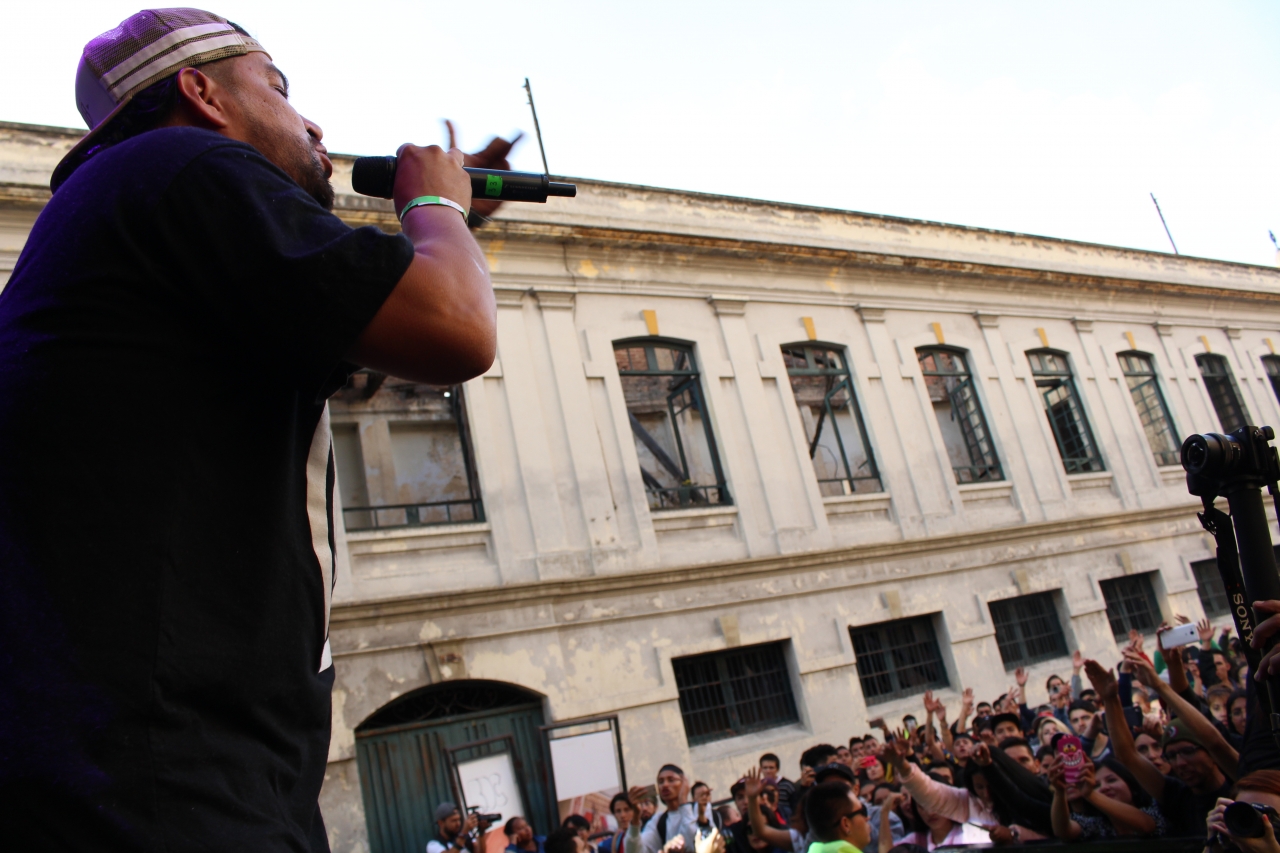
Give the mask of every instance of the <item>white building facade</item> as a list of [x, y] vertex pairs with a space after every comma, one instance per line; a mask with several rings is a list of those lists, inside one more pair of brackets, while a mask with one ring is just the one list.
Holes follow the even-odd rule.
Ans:
[[[963, 687], [994, 700], [1026, 665], [1031, 703], [1043, 701], [1046, 676], [1069, 673], [1072, 649], [1110, 663], [1129, 627], [1147, 634], [1174, 612], [1227, 624], [1209, 539], [1199, 527], [1176, 452], [1186, 434], [1279, 422], [1280, 270], [893, 218], [579, 180], [579, 198], [507, 207], [480, 232], [498, 297], [498, 359], [485, 375], [448, 390], [361, 372], [331, 402], [343, 513], [331, 634], [336, 673], [330, 765], [321, 802], [335, 851], [415, 849], [460, 748], [502, 739], [520, 758], [525, 809], [545, 828], [554, 817], [539, 726], [614, 716], [629, 784], [650, 782], [661, 763], [677, 762], [723, 795], [764, 750], [779, 753], [790, 776], [804, 747], [866, 733], [868, 718], [920, 714], [920, 693], [931, 688], [955, 710]], [[45, 198], [48, 173], [76, 134], [55, 129], [0, 124], [0, 281], [8, 273]], [[350, 194], [348, 158], [337, 158], [338, 214], [351, 223], [397, 228], [389, 204]]]

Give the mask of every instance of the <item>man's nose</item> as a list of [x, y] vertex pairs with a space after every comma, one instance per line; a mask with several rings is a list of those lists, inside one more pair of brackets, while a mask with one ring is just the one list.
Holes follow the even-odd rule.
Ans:
[[317, 143], [321, 142], [323, 138], [323, 131], [321, 127], [315, 123], [304, 117], [303, 119], [305, 127], [308, 133], [314, 140]]

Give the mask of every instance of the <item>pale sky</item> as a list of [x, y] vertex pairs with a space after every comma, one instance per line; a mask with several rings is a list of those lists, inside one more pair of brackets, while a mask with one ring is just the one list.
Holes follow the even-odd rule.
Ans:
[[[221, 0], [208, 8], [242, 25], [263, 43], [290, 78], [295, 105], [324, 128], [331, 151], [392, 154], [401, 142], [440, 143], [445, 116], [459, 124], [463, 148], [478, 148], [490, 135], [530, 131], [514, 158], [513, 168], [542, 171], [522, 84], [531, 77], [552, 173], [807, 204], [1171, 252], [1148, 192], [1156, 193], [1181, 253], [1271, 266], [1277, 257], [1267, 231], [1280, 228], [1280, 3], [786, 2], [448, 2]], [[140, 7], [115, 0], [2, 1], [0, 20], [8, 37], [0, 61], [0, 120], [83, 127], [73, 97], [74, 71], [83, 44]]]

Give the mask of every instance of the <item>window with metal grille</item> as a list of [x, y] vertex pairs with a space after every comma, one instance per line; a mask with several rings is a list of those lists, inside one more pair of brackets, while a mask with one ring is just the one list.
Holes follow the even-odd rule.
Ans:
[[1066, 356], [1056, 352], [1041, 350], [1027, 353], [1036, 385], [1042, 396], [1048, 419], [1066, 471], [1070, 474], [1103, 471], [1105, 467], [1099, 454]]
[[1280, 356], [1268, 355], [1261, 358], [1267, 376], [1278, 400], [1280, 400]]
[[1143, 428], [1157, 464], [1163, 466], [1179, 464], [1180, 459], [1180, 445], [1173, 425], [1173, 421], [1158, 383], [1151, 356], [1133, 351], [1118, 354], [1119, 361]]
[[998, 481], [1003, 479], [1003, 474], [965, 355], [961, 351], [939, 348], [921, 348], [917, 353], [929, 397], [958, 483]]
[[1224, 356], [1210, 353], [1204, 353], [1196, 356], [1196, 361], [1199, 367], [1206, 388], [1224, 433], [1229, 433], [1247, 424], [1249, 418], [1229, 364]]
[[461, 386], [441, 387], [396, 378], [376, 371], [362, 370], [351, 376], [344, 387], [329, 398], [334, 456], [343, 522], [347, 531], [483, 522], [485, 518], [470, 440], [466, 406]]
[[858, 672], [864, 697], [868, 702], [881, 701], [922, 693], [926, 690], [949, 685], [946, 670], [941, 658], [931, 615], [849, 628], [856, 656]]
[[655, 510], [732, 503], [724, 476], [691, 345], [654, 338], [614, 341], [615, 356], [650, 509]]
[[1231, 611], [1225, 588], [1218, 567], [1216, 559], [1211, 559], [1192, 562], [1191, 566], [1197, 585], [1197, 590], [1205, 615], [1211, 617], [1226, 615]]
[[1102, 591], [1113, 635], [1117, 640], [1126, 639], [1131, 628], [1143, 634], [1153, 633], [1162, 620], [1149, 573], [1127, 576], [1101, 581], [1099, 585]]
[[[1213, 617], [1226, 615], [1232, 612], [1216, 558], [1192, 562], [1191, 567], [1197, 583], [1197, 591], [1206, 616]], [[1278, 564], [1280, 564], [1280, 545], [1275, 545], [1273, 549]]]
[[989, 607], [996, 633], [997, 644], [1006, 670], [1068, 655], [1067, 646], [1051, 591], [989, 602]]
[[769, 643], [725, 651], [672, 659], [680, 706], [688, 743], [694, 745], [797, 722], [799, 720], [782, 643]]
[[782, 347], [782, 352], [808, 444], [810, 457], [823, 495], [847, 495], [859, 492], [878, 492], [883, 490], [856, 397], [850, 373], [842, 353], [834, 347], [809, 344], [790, 344]]

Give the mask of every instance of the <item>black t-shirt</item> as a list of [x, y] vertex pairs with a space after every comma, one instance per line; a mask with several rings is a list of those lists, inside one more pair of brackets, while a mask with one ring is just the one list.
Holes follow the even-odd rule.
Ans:
[[1234, 783], [1228, 778], [1217, 791], [1205, 794], [1197, 794], [1181, 781], [1171, 776], [1166, 775], [1164, 789], [1159, 806], [1168, 823], [1168, 835], [1174, 837], [1205, 837], [1207, 822], [1206, 818], [1220, 797], [1228, 797]]
[[205, 130], [175, 128], [152, 131], [101, 153], [79, 168], [42, 211], [0, 301], [0, 821], [8, 841], [37, 839], [31, 847], [106, 850], [327, 850], [317, 802], [328, 752], [332, 671], [327, 636], [333, 564], [331, 497], [334, 479], [325, 399], [347, 376], [343, 357], [411, 263], [413, 247], [405, 237], [345, 226], [253, 148]]

